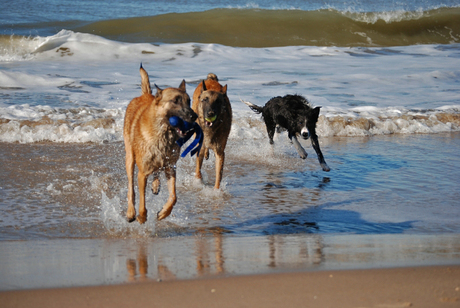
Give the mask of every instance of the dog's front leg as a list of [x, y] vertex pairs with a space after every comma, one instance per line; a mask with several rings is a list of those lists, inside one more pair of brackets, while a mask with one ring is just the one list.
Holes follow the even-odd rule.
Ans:
[[138, 178], [139, 198], [139, 214], [137, 217], [137, 221], [141, 224], [145, 223], [147, 219], [147, 211], [145, 205], [145, 194], [147, 179], [147, 175], [142, 172], [139, 170], [138, 174]]
[[316, 134], [312, 134], [311, 139], [312, 145], [317, 154], [319, 162], [323, 170], [324, 171], [329, 172], [330, 170], [330, 169], [327, 164], [320, 149], [318, 139]]
[[223, 153], [216, 153], [216, 177], [214, 189], [219, 189], [220, 187], [220, 182], [221, 184], [223, 170], [225, 158], [225, 152], [221, 152]]
[[169, 192], [169, 197], [167, 201], [164, 205], [162, 209], [157, 215], [158, 220], [161, 220], [169, 216], [177, 200], [176, 193], [176, 172], [174, 168], [175, 167], [168, 167], [165, 169], [165, 173], [167, 180], [167, 184]]
[[292, 135], [291, 138], [291, 140], [301, 158], [304, 159], [306, 159], [308, 154], [307, 153], [303, 147], [302, 147], [298, 141], [296, 136], [294, 135]]

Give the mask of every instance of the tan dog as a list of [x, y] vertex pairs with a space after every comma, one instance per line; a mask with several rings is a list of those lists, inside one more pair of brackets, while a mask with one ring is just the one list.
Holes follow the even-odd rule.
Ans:
[[216, 170], [215, 189], [219, 189], [222, 175], [225, 157], [225, 149], [230, 131], [232, 120], [232, 109], [227, 94], [227, 84], [223, 88], [219, 83], [216, 74], [209, 73], [206, 80], [200, 83], [194, 91], [192, 109], [197, 113], [198, 117], [197, 121], [202, 129], [204, 136], [204, 140], [203, 145], [197, 159], [195, 178], [202, 179], [201, 168], [204, 157], [209, 158], [209, 148], [214, 151], [216, 158]]
[[160, 187], [159, 172], [164, 170], [166, 176], [169, 193], [169, 198], [157, 216], [159, 220], [169, 216], [177, 200], [175, 183], [176, 177], [175, 166], [180, 154], [180, 147], [175, 143], [180, 137], [184, 137], [185, 133], [171, 126], [168, 119], [172, 116], [177, 116], [188, 122], [196, 121], [197, 116], [190, 106], [190, 99], [186, 92], [185, 81], [180, 84], [179, 88], [167, 88], [163, 90], [156, 86], [157, 92], [155, 96], [152, 95], [148, 74], [141, 66], [140, 70], [141, 80], [142, 96], [133, 99], [127, 107], [124, 125], [124, 138], [126, 154], [126, 168], [128, 179], [128, 201], [127, 218], [130, 223], [136, 218], [134, 184], [133, 180], [135, 163], [138, 168], [138, 183], [140, 196], [139, 203], [139, 215], [137, 219], [141, 224], [147, 220], [147, 211], [145, 207], [145, 189], [148, 176], [153, 173], [154, 177], [152, 188], [153, 194], [158, 194]]

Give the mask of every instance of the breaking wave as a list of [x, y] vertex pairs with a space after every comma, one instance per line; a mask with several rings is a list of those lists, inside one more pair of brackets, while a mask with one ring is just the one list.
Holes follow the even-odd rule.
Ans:
[[[26, 143], [40, 142], [83, 143], [90, 142], [97, 143], [118, 142], [123, 140], [123, 128], [124, 110], [118, 109], [100, 109], [92, 108], [60, 109], [45, 107], [15, 106], [17, 107], [0, 108], [0, 141]], [[435, 133], [460, 131], [460, 106], [447, 106], [434, 110], [425, 110], [383, 109], [367, 107], [362, 110], [344, 113], [330, 112], [320, 116], [317, 126], [317, 132], [322, 137], [345, 136], [365, 136], [397, 134]], [[234, 120], [230, 137], [235, 142], [242, 141], [246, 139], [265, 139], [266, 135], [264, 123], [258, 116], [253, 115], [248, 112], [244, 115], [238, 115]]]
[[333, 9], [325, 9], [313, 11], [291, 10], [227, 9], [217, 9], [201, 12], [163, 14], [157, 16], [99, 21], [71, 30], [95, 34], [114, 40], [129, 42], [139, 42], [184, 43], [188, 42], [213, 43], [237, 47], [270, 47], [303, 45], [308, 46], [336, 46], [341, 47], [364, 46], [403, 46], [419, 44], [448, 44], [460, 42], [460, 8], [442, 8], [426, 11], [359, 12], [338, 11]]

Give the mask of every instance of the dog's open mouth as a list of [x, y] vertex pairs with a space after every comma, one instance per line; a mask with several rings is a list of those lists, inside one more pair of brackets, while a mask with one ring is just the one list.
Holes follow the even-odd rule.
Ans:
[[205, 122], [206, 126], [211, 127], [212, 127], [213, 124], [217, 117], [218, 116], [214, 116], [210, 117], [207, 117], [205, 118]]
[[[190, 132], [194, 130], [193, 126], [190, 126], [192, 125], [188, 123], [188, 125], [183, 125], [187, 127], [178, 128], [180, 127], [175, 127], [177, 135], [181, 138], [183, 138], [187, 136]], [[189, 126], [191, 127], [188, 127]]]
[[193, 124], [185, 121], [179, 117], [175, 116], [173, 116], [169, 118], [169, 122], [171, 126], [175, 129], [176, 134], [181, 138], [182, 138], [186, 137], [189, 133], [191, 131], [194, 129]]
[[188, 133], [184, 131], [179, 128], [176, 128], [176, 132], [179, 137], [182, 138], [186, 136], [187, 134]]

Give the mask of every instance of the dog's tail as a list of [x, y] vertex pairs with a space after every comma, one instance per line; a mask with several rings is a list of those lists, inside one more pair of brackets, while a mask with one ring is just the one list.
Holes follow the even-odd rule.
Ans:
[[263, 109], [263, 107], [258, 106], [246, 101], [244, 101], [241, 99], [240, 99], [243, 103], [250, 107], [254, 112], [258, 113], [262, 113]]
[[145, 94], [151, 94], [152, 92], [149, 79], [148, 74], [143, 67], [141, 62], [140, 69], [141, 81], [141, 85], [142, 93]]
[[219, 81], [217, 75], [213, 74], [215, 73], [210, 73], [207, 75], [207, 79], [209, 80], [213, 80], [217, 82]]

